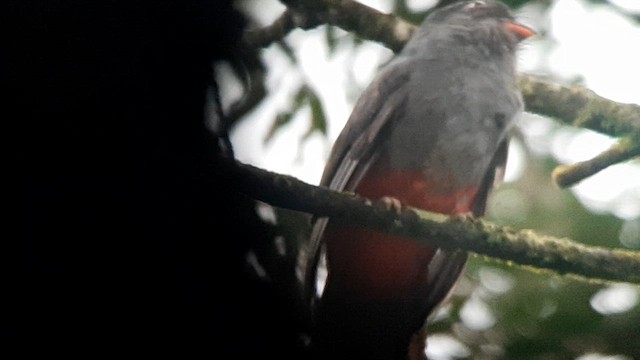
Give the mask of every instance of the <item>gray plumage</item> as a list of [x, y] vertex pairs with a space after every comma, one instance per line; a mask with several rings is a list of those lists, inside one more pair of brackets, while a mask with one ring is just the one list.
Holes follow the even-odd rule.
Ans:
[[[509, 130], [522, 109], [522, 100], [516, 84], [515, 49], [520, 39], [506, 31], [502, 25], [504, 21], [513, 19], [508, 9], [500, 3], [479, 1], [455, 3], [433, 13], [420, 27], [404, 48], [385, 68], [363, 93], [357, 102], [345, 127], [335, 143], [321, 180], [321, 185], [342, 191], [354, 191], [371, 165], [383, 153], [393, 169], [421, 169], [436, 177], [439, 190], [444, 194], [471, 186], [478, 186], [479, 190], [470, 211], [476, 216], [483, 215], [488, 194], [495, 181], [499, 179], [506, 162]], [[425, 301], [425, 316], [445, 298], [464, 267], [466, 253], [450, 253], [439, 250], [429, 264], [429, 293]], [[325, 218], [315, 222], [311, 237], [310, 256], [305, 275], [305, 293], [313, 308], [316, 298], [316, 269], [323, 245], [323, 234], [329, 220]]]

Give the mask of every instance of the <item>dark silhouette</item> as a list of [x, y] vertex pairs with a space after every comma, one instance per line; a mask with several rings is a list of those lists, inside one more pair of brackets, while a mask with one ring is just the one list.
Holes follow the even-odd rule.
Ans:
[[12, 115], [2, 119], [11, 126], [11, 176], [19, 179], [19, 276], [11, 276], [16, 287], [9, 291], [8, 321], [2, 325], [7, 339], [26, 340], [32, 345], [23, 349], [52, 351], [51, 345], [66, 352], [89, 348], [90, 355], [127, 350], [160, 355], [171, 349], [204, 351], [205, 356], [231, 353], [233, 358], [254, 358], [259, 355], [289, 356], [293, 331], [282, 315], [283, 305], [266, 284], [249, 275], [245, 262], [247, 248], [270, 233], [255, 215], [253, 203], [236, 193], [220, 167], [221, 141], [208, 128], [204, 109], [214, 107], [213, 63], [230, 55], [237, 43], [246, 20], [228, 1], [42, 1], [10, 1], [7, 12], [11, 28], [4, 78], [8, 80]]

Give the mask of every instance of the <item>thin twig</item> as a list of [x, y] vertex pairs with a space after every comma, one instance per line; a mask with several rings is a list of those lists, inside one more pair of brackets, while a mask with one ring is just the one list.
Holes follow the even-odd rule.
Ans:
[[317, 25], [324, 24], [335, 25], [364, 39], [379, 42], [394, 51], [399, 51], [410, 38], [415, 30], [415, 26], [391, 14], [386, 14], [358, 2], [350, 0], [280, 0], [297, 15], [307, 19], [306, 26], [313, 23]]
[[635, 157], [640, 156], [640, 142], [634, 141], [630, 138], [625, 138], [620, 141], [604, 152], [589, 160], [570, 165], [562, 165], [555, 168], [552, 174], [552, 176], [556, 184], [561, 187], [569, 187], [588, 177], [593, 175], [611, 165], [625, 161]]
[[294, 19], [293, 13], [289, 10], [285, 10], [273, 23], [265, 27], [258, 29], [254, 29], [246, 31], [242, 38], [241, 44], [245, 47], [250, 48], [261, 48], [266, 47], [273, 43], [282, 39], [291, 31], [300, 26]]

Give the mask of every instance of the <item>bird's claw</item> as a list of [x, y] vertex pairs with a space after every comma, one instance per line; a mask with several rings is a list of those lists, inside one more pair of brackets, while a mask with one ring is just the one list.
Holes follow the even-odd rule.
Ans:
[[394, 197], [385, 196], [385, 197], [380, 198], [380, 201], [386, 210], [393, 210], [396, 214], [400, 214], [402, 208], [402, 204], [400, 200]]
[[463, 213], [458, 213], [453, 215], [452, 217], [457, 220], [464, 221], [472, 221], [476, 219], [476, 218], [472, 212], [461, 212]]

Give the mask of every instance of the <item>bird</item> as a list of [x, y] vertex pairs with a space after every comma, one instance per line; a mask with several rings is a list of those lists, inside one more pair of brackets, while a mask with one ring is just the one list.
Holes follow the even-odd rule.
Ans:
[[[338, 191], [353, 192], [369, 199], [384, 199], [390, 207], [399, 204], [453, 216], [483, 216], [492, 187], [503, 179], [511, 130], [523, 110], [523, 100], [517, 85], [516, 54], [520, 42], [536, 34], [534, 30], [516, 21], [511, 10], [502, 3], [490, 0], [474, 0], [454, 3], [436, 10], [426, 18], [403, 48], [380, 72], [359, 97], [345, 126], [333, 145], [319, 185]], [[313, 319], [312, 337], [317, 358], [343, 359], [425, 359], [426, 325], [429, 316], [448, 296], [464, 269], [468, 256], [464, 251], [448, 251], [428, 246], [406, 238], [337, 222], [325, 217], [314, 219], [303, 278], [304, 293]], [[319, 286], [318, 267], [326, 261], [327, 275], [322, 291]]]

